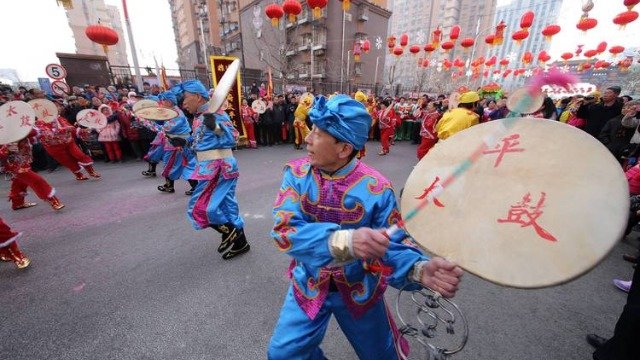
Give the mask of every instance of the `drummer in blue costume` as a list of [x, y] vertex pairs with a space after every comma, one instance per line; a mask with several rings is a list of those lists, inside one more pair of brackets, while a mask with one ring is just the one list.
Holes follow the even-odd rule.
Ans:
[[401, 220], [391, 182], [376, 170], [359, 161], [356, 156], [367, 140], [371, 118], [362, 104], [344, 95], [337, 95], [328, 100], [318, 96], [308, 116], [314, 125], [311, 132], [306, 138], [308, 157], [291, 161], [285, 166], [283, 183], [279, 190], [274, 209], [275, 225], [271, 233], [278, 248], [292, 257], [289, 273], [291, 282], [268, 349], [268, 359], [325, 359], [320, 346], [332, 313], [361, 359], [399, 359], [397, 346], [406, 346], [406, 342], [398, 341], [397, 330], [386, 306], [383, 295], [388, 285], [398, 288], [407, 285], [415, 290], [425, 285], [447, 297], [454, 296], [463, 271], [454, 264], [441, 258], [429, 259], [413, 246], [409, 246], [411, 240], [404, 231], [397, 231], [388, 238], [381, 229], [388, 228]]
[[[164, 152], [164, 147], [166, 139], [162, 129], [163, 121], [150, 121], [143, 119], [139, 119], [143, 125], [157, 134], [154, 139], [150, 144], [151, 145], [147, 153], [144, 157], [144, 160], [148, 162], [148, 170], [142, 171], [142, 175], [146, 177], [156, 177], [156, 168], [158, 163], [163, 160]], [[156, 96], [147, 96], [146, 99], [158, 102], [159, 98]]]
[[244, 231], [244, 222], [239, 213], [239, 209], [235, 193], [239, 172], [232, 150], [236, 145], [238, 133], [229, 117], [224, 111], [220, 110], [215, 113], [205, 113], [208, 109], [209, 93], [200, 81], [192, 80], [181, 83], [173, 88], [174, 92], [184, 94], [183, 108], [194, 115], [193, 130], [191, 141], [191, 148], [195, 155], [197, 161], [189, 179], [198, 181], [188, 205], [187, 214], [194, 228], [198, 230], [210, 227], [222, 234], [222, 240], [217, 251], [222, 254], [222, 259], [231, 259], [250, 250]]
[[[190, 171], [185, 171], [193, 155], [192, 151], [187, 146], [187, 141], [190, 137], [191, 133], [191, 128], [187, 119], [183, 112], [177, 105], [177, 98], [173, 91], [166, 91], [158, 95], [160, 105], [164, 107], [170, 108], [178, 112], [179, 116], [170, 120], [165, 122], [162, 127], [162, 132], [166, 138], [163, 148], [163, 158], [164, 168], [162, 174], [165, 178], [165, 184], [157, 187], [159, 191], [172, 193], [175, 192], [174, 185], [175, 180], [182, 178], [187, 179], [191, 186], [191, 190], [188, 190], [186, 194], [190, 196], [193, 192], [197, 183], [196, 180], [188, 180], [190, 175]], [[180, 87], [175, 91], [180, 92]]]

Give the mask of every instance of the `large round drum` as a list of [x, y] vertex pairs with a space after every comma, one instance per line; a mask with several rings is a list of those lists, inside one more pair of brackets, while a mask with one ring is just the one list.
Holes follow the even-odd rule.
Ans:
[[[587, 133], [559, 122], [528, 118], [498, 120], [471, 127], [436, 145], [417, 165], [407, 181], [402, 198], [403, 215], [415, 208], [422, 199], [430, 199], [430, 203], [406, 224], [408, 232], [428, 251], [456, 262], [466, 270], [494, 283], [521, 288], [545, 287], [566, 282], [583, 274], [599, 263], [622, 237], [630, 210], [628, 186], [620, 165], [605, 147]], [[441, 182], [479, 146], [484, 138], [500, 134], [496, 145], [484, 150], [478, 161], [440, 194], [433, 198]]]
[[7, 144], [21, 140], [26, 137], [31, 131], [35, 122], [35, 113], [33, 109], [28, 103], [21, 101], [11, 101], [0, 106], [0, 144]]

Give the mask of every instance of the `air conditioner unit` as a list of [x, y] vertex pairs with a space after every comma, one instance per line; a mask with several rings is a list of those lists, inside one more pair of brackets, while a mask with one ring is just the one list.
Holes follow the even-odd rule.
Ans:
[[363, 5], [360, 8], [358, 16], [358, 21], [368, 21], [369, 19], [369, 9], [368, 7]]

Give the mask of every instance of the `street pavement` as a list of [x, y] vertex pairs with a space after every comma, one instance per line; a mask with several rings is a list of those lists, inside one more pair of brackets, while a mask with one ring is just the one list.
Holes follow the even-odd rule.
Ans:
[[[237, 190], [240, 209], [246, 221], [246, 232], [252, 247], [251, 252], [231, 261], [223, 261], [216, 251], [220, 236], [211, 229], [194, 231], [185, 216], [187, 183], [178, 181], [176, 194], [162, 194], [156, 188], [163, 180], [143, 178], [139, 172], [146, 169], [146, 163], [130, 161], [123, 164], [97, 164], [103, 179], [79, 182], [65, 169], [43, 174], [55, 187], [66, 208], [57, 213], [31, 194], [28, 199], [39, 203], [37, 207], [13, 212], [8, 202], [0, 202], [2, 217], [12, 228], [26, 233], [21, 245], [33, 262], [29, 269], [20, 272], [8, 263], [0, 264], [0, 359], [263, 359], [288, 285], [285, 273], [291, 258], [277, 250], [269, 236], [272, 223], [271, 208], [280, 183], [283, 163], [305, 153], [284, 145], [236, 152], [241, 174]], [[627, 296], [612, 285], [612, 278], [631, 278], [633, 268], [620, 257], [634, 249], [627, 241], [619, 244], [605, 260], [589, 273], [568, 284], [540, 290], [522, 290], [500, 287], [466, 273], [456, 300], [468, 319], [470, 335], [467, 346], [452, 359], [590, 359], [592, 350], [584, 338], [588, 332], [610, 337]], [[377, 144], [370, 144], [365, 160], [391, 179], [398, 190], [403, 185], [416, 162], [415, 145], [397, 144], [388, 156], [376, 156]], [[322, 346], [328, 359], [357, 359], [349, 344], [333, 319]], [[388, 304], [393, 308], [396, 292], [387, 291]], [[7, 193], [10, 182], [0, 180], [0, 193]]]

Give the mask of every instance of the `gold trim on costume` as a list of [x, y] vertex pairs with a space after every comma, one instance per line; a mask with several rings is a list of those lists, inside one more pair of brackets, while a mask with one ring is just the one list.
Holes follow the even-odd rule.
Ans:
[[231, 149], [212, 149], [214, 150], [200, 151], [196, 152], [196, 157], [198, 162], [203, 161], [223, 159], [229, 157], [233, 157], [233, 153]]

